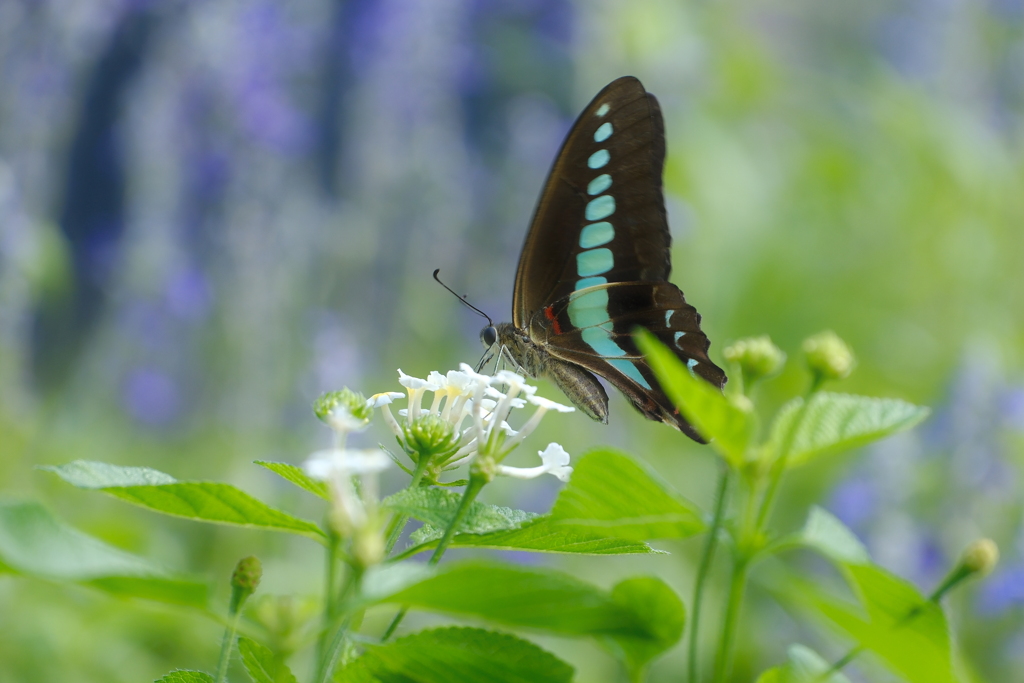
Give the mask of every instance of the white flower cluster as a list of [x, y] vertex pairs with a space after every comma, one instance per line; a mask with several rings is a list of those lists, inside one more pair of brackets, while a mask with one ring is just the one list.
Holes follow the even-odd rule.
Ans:
[[[559, 444], [552, 443], [543, 451], [538, 451], [543, 464], [532, 468], [519, 468], [499, 465], [503, 459], [533, 432], [548, 411], [571, 412], [575, 409], [535, 395], [536, 387], [526, 384], [524, 377], [508, 371], [501, 371], [493, 376], [480, 374], [465, 364], [460, 364], [460, 370], [453, 370], [444, 375], [433, 371], [424, 379], [408, 376], [399, 369], [400, 383], [407, 389], [408, 407], [399, 411], [400, 423], [389, 408], [393, 400], [402, 397], [400, 393], [382, 393], [371, 397], [367, 403], [381, 409], [385, 421], [408, 453], [416, 452], [416, 444], [410, 443], [410, 431], [422, 420], [442, 421], [450, 431], [452, 451], [443, 455], [438, 467], [450, 470], [483, 454], [499, 463], [496, 473], [519, 478], [532, 478], [549, 473], [566, 482], [573, 469], [568, 466], [569, 455]], [[512, 411], [532, 404], [536, 409], [518, 431], [512, 428], [508, 420]], [[424, 397], [429, 393], [433, 394], [428, 408], [424, 408]]]

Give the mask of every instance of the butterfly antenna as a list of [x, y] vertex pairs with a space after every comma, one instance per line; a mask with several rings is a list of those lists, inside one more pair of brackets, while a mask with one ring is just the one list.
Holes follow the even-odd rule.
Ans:
[[489, 326], [494, 326], [492, 319], [488, 315], [478, 308], [469, 303], [466, 299], [466, 295], [459, 295], [438, 278], [439, 269], [435, 269], [433, 273], [433, 278], [443, 287], [458, 298], [462, 303], [488, 320]]

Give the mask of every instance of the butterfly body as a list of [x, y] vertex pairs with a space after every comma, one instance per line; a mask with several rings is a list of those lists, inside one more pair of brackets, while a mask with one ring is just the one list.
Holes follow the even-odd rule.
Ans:
[[483, 342], [533, 377], [549, 377], [588, 416], [607, 423], [607, 394], [595, 375], [601, 376], [618, 388], [645, 417], [668, 423], [697, 440], [702, 440], [664, 393], [632, 338], [637, 327], [647, 328], [678, 354], [694, 374], [721, 388], [727, 377], [706, 355], [710, 343], [700, 328], [700, 316], [669, 280], [671, 242], [662, 192], [665, 145], [660, 106], [636, 78], [623, 77], [606, 86], [586, 107], [568, 135], [547, 179], [520, 257], [513, 298], [513, 321], [484, 329]]

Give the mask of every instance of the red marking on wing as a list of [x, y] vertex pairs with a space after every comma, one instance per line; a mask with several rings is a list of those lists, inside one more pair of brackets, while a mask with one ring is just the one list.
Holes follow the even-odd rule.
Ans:
[[543, 309], [546, 318], [551, 321], [553, 330], [556, 336], [562, 334], [562, 331], [556, 315], [553, 309], [553, 305], [550, 305]]

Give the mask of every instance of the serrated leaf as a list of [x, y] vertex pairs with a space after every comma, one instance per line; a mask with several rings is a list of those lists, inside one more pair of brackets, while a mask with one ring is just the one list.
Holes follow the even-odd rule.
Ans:
[[202, 671], [188, 670], [176, 670], [153, 682], [156, 683], [214, 683], [214, 677]]
[[735, 468], [739, 468], [746, 459], [746, 451], [756, 427], [756, 418], [752, 409], [732, 401], [724, 395], [719, 388], [693, 375], [684, 363], [670, 350], [644, 329], [635, 338], [637, 345], [646, 358], [665, 392], [689, 423]]
[[702, 532], [707, 528], [702, 514], [697, 506], [683, 497], [649, 467], [624, 454], [608, 449], [599, 449], [586, 454], [577, 462], [571, 481], [561, 492], [552, 510], [553, 519], [577, 527], [591, 529], [594, 533], [634, 540], [669, 538], [686, 538]]
[[912, 584], [865, 560], [866, 553], [853, 534], [837, 519], [823, 511], [813, 511], [809, 546], [818, 550], [837, 564], [858, 599], [859, 607], [830, 595], [812, 585], [803, 583], [789, 594], [792, 599], [813, 606], [819, 613], [863, 647], [875, 653], [891, 668], [912, 683], [954, 683], [952, 653], [947, 622], [940, 606], [926, 599]]
[[[786, 466], [794, 467], [804, 464], [817, 457], [852, 449], [914, 427], [928, 416], [930, 409], [895, 399], [884, 399], [826, 392], [819, 392], [813, 396], [792, 439]], [[773, 459], [779, 456], [785, 445], [788, 433], [799, 415], [805, 399], [797, 398], [783, 406], [772, 425], [769, 438], [765, 446], [766, 457]]]
[[[516, 567], [497, 563], [470, 562], [449, 565], [432, 577], [386, 596], [377, 596], [373, 602], [390, 602], [444, 613], [475, 616], [514, 627], [532, 629], [568, 636], [584, 636], [613, 641], [630, 664], [643, 663], [672, 646], [678, 640], [684, 613], [682, 604], [673, 591], [659, 579], [652, 578], [625, 582], [610, 593], [580, 581], [569, 575], [545, 569]], [[641, 599], [640, 588], [656, 598]]]
[[155, 511], [199, 521], [253, 527], [302, 534], [320, 541], [324, 541], [324, 534], [317, 525], [275, 509], [233, 486], [217, 482], [179, 482], [164, 473], [146, 468], [117, 466], [89, 461], [75, 461], [63, 466], [46, 466], [41, 469], [54, 472], [68, 483], [80, 488], [99, 490], [121, 499]]
[[296, 679], [282, 658], [276, 657], [270, 649], [246, 637], [238, 637], [238, 651], [244, 667], [254, 683], [297, 683]]
[[302, 468], [292, 464], [280, 462], [254, 461], [258, 465], [273, 472], [293, 484], [325, 500], [329, 500], [329, 495], [326, 483], [310, 478]]
[[530, 642], [511, 635], [474, 628], [443, 628], [419, 632], [383, 645], [369, 645], [367, 652], [338, 673], [334, 680], [340, 683], [466, 683], [567, 683], [572, 680], [574, 671], [568, 664]]
[[0, 503], [0, 572], [8, 572], [50, 580], [75, 583], [90, 586], [124, 597], [135, 597], [199, 608], [207, 606], [207, 584], [180, 577], [149, 562], [72, 528], [56, 518], [43, 506], [31, 502], [15, 503]]
[[[454, 517], [462, 497], [462, 493], [431, 487], [422, 487], [411, 489], [405, 489], [384, 499], [381, 504], [385, 508], [418, 520], [437, 528], [445, 528]], [[524, 523], [537, 517], [537, 515], [526, 511], [474, 502], [466, 513], [459, 527], [458, 532], [479, 534], [517, 528]]]
[[788, 662], [784, 666], [776, 667], [765, 672], [757, 679], [757, 683], [849, 683], [849, 679], [841, 672], [834, 672], [826, 677], [830, 669], [831, 665], [813, 650], [798, 644], [790, 647], [788, 651]]
[[[460, 533], [453, 538], [450, 547], [471, 547], [501, 550], [517, 550], [535, 552], [594, 555], [639, 554], [665, 554], [652, 548], [646, 543], [601, 535], [598, 529], [561, 523], [548, 515], [529, 520], [519, 528], [482, 534]], [[409, 537], [413, 545], [397, 557], [404, 558], [434, 548], [444, 531], [425, 524]]]

